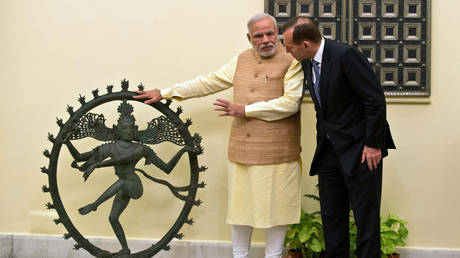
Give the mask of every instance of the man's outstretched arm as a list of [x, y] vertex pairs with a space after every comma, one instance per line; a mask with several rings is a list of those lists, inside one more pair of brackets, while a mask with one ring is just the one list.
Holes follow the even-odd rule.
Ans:
[[140, 95], [132, 97], [135, 99], [146, 99], [144, 103], [149, 104], [165, 99], [170, 99], [181, 100], [190, 98], [206, 96], [229, 88], [233, 86], [233, 77], [235, 72], [238, 56], [235, 56], [232, 60], [216, 71], [208, 73], [209, 74], [199, 76], [193, 79], [180, 83], [175, 84], [170, 87], [160, 90], [156, 89], [148, 91], [134, 91]]

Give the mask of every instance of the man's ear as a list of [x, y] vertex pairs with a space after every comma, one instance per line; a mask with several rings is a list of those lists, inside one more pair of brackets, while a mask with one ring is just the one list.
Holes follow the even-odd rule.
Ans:
[[245, 34], [247, 35], [247, 38], [248, 40], [251, 44], [252, 46], [251, 37], [249, 33]]
[[311, 47], [311, 42], [307, 41], [303, 41], [303, 43], [302, 43], [304, 47], [304, 48], [308, 48]]

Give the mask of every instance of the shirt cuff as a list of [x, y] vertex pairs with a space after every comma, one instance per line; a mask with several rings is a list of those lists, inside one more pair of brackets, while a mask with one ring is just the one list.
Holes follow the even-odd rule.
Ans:
[[182, 98], [177, 96], [174, 96], [173, 88], [171, 87], [167, 87], [169, 88], [161, 89], [160, 92], [163, 99], [174, 100], [178, 100], [178, 101], [182, 100]]
[[253, 117], [253, 111], [254, 111], [251, 107], [251, 105], [245, 105], [245, 117]]

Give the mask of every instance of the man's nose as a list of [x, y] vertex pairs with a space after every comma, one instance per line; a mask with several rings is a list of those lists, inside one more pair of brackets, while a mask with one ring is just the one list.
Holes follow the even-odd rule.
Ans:
[[264, 35], [263, 40], [264, 43], [270, 42], [270, 37], [268, 35]]

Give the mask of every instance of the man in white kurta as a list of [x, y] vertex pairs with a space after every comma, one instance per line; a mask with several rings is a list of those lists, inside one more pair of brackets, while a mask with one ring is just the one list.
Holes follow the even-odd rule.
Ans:
[[[246, 164], [229, 160], [229, 173], [228, 177], [229, 191], [227, 218], [226, 222], [232, 225], [233, 253], [235, 257], [248, 257], [252, 228], [267, 228], [267, 234], [266, 257], [281, 257], [286, 229], [286, 225], [298, 223], [300, 218], [300, 175], [299, 162], [297, 153], [295, 160], [271, 164]], [[253, 46], [250, 52], [246, 51], [236, 56], [219, 70], [161, 90], [143, 91], [137, 92], [141, 95], [134, 97], [140, 99], [148, 99], [145, 103], [150, 103], [164, 99], [186, 99], [204, 96], [224, 90], [235, 85], [235, 73], [241, 73], [241, 60], [244, 53], [251, 58], [251, 52], [254, 56], [254, 60], [259, 60], [258, 65], [275, 56], [284, 55], [284, 47], [279, 45], [276, 22], [270, 15], [260, 14], [251, 18], [248, 23], [248, 38]], [[280, 81], [282, 91], [279, 97], [244, 105], [232, 103], [228, 101], [219, 99], [214, 103], [223, 116], [245, 117], [249, 119], [263, 120], [268, 122], [281, 120], [290, 117], [298, 112], [302, 96], [303, 74], [300, 63], [289, 59], [286, 71], [282, 71], [283, 76]], [[268, 71], [253, 80], [264, 87], [269, 87], [273, 74]], [[291, 121], [298, 124], [300, 134], [300, 122], [297, 118]]]

